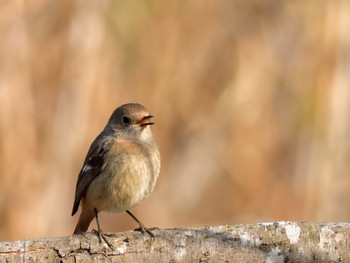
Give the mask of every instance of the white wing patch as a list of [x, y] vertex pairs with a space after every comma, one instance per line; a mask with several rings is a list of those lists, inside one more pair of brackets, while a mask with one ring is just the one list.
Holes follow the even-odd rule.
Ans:
[[91, 169], [92, 167], [89, 165], [85, 165], [82, 169], [83, 174], [84, 173]]

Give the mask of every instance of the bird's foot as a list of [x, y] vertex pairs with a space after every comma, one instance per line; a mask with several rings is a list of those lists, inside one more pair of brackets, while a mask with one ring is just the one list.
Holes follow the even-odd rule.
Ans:
[[99, 243], [101, 244], [103, 239], [104, 243], [105, 242], [110, 249], [114, 250], [114, 249], [113, 245], [109, 242], [105, 234], [100, 231], [93, 229], [92, 232], [97, 235], [99, 239]]
[[154, 234], [150, 231], [155, 229], [157, 228], [147, 228], [142, 224], [143, 225], [139, 224], [141, 225], [133, 231], [139, 231], [143, 233], [148, 233], [152, 239], [154, 238]]

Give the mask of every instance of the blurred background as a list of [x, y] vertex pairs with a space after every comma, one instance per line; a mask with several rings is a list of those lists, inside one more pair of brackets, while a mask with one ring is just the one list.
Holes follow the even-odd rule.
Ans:
[[[6, 0], [1, 3], [0, 17], [0, 240], [9, 240], [71, 235], [79, 216], [70, 217], [77, 177], [91, 142], [103, 128], [114, 109], [125, 102], [140, 102], [154, 115], [156, 124], [152, 128], [161, 151], [162, 169], [155, 191], [140, 205], [131, 210], [145, 225], [163, 228], [244, 223], [284, 220], [309, 221], [350, 221], [350, 1], [270, 1], [220, 0], [203, 2], [199, 0], [140, 1], [96, 0], [92, 1], [50, 0], [34, 1]], [[138, 225], [125, 214], [101, 214], [102, 227], [106, 232], [130, 230]], [[90, 229], [97, 227], [94, 221]]]

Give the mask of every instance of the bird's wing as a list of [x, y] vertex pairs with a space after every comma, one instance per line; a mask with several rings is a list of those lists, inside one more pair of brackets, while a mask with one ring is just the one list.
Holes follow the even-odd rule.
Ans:
[[99, 175], [104, 168], [104, 160], [113, 143], [113, 139], [108, 137], [104, 137], [101, 133], [100, 137], [99, 135], [92, 144], [86, 157], [82, 168], [79, 174], [77, 183], [76, 187], [75, 198], [72, 213], [73, 216], [77, 212], [81, 199], [86, 192], [88, 187], [93, 180]]

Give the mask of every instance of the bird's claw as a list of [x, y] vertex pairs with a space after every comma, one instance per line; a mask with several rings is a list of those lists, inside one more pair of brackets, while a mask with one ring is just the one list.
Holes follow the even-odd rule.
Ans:
[[134, 230], [134, 231], [138, 231], [144, 233], [148, 233], [152, 239], [154, 238], [154, 234], [149, 230], [151, 229], [144, 227], [146, 226], [140, 225], [139, 227]]
[[103, 239], [104, 243], [105, 242], [110, 249], [114, 250], [114, 248], [112, 244], [110, 243], [106, 237], [106, 235], [97, 230], [93, 229], [92, 232], [97, 235], [99, 239], [99, 243], [101, 244]]

